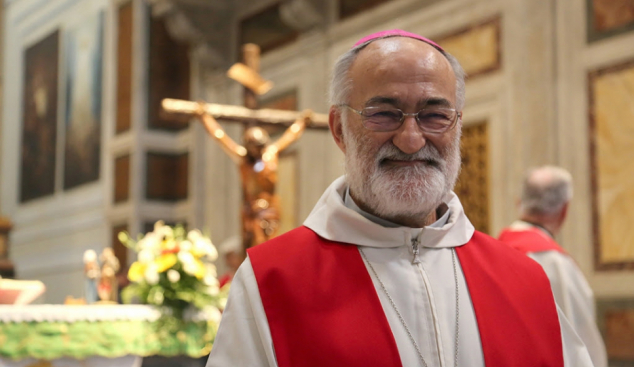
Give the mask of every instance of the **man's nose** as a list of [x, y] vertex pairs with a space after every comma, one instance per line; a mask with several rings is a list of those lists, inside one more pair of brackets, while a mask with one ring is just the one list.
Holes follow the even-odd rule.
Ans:
[[394, 132], [395, 134], [392, 140], [393, 144], [404, 153], [409, 154], [414, 154], [424, 147], [426, 140], [423, 132], [418, 125], [418, 124], [414, 116], [406, 116], [400, 128]]

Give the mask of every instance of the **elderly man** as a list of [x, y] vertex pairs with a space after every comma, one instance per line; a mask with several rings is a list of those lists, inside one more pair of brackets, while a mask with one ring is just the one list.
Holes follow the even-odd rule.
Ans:
[[569, 172], [561, 168], [552, 166], [543, 166], [528, 171], [523, 184], [520, 206], [520, 219], [500, 233], [499, 239], [526, 254], [541, 265], [549, 278], [556, 302], [587, 347], [595, 367], [607, 367], [607, 358], [604, 344], [596, 324], [593, 293], [582, 273], [572, 258], [555, 242], [554, 237], [559, 233], [567, 215], [568, 205], [572, 197], [572, 178]]
[[461, 112], [464, 105], [464, 74], [458, 62], [433, 42], [415, 34], [397, 30], [366, 36], [336, 62], [331, 88], [330, 128], [335, 141], [345, 155], [346, 175], [332, 183], [301, 227], [251, 249], [234, 279], [229, 299], [207, 366], [510, 366], [591, 366], [586, 349], [557, 308], [544, 271], [524, 255], [473, 229], [452, 189], [460, 167]]

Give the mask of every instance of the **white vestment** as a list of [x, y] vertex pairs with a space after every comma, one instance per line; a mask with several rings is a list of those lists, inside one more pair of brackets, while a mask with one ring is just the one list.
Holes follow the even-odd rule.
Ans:
[[[537, 252], [529, 252], [527, 255], [539, 263], [543, 268], [549, 279], [556, 302], [574, 329], [586, 346], [595, 367], [607, 367], [607, 355], [604, 342], [598, 329], [595, 318], [594, 295], [582, 272], [571, 257], [556, 250]], [[520, 231], [535, 228], [542, 232], [544, 236], [551, 238], [550, 234], [541, 228], [522, 221], [516, 221], [507, 229]]]
[[[454, 367], [455, 350], [456, 302], [451, 248], [467, 243], [473, 235], [474, 228], [465, 215], [459, 200], [455, 194], [448, 195], [446, 202], [449, 214], [445, 224], [438, 228], [387, 227], [377, 224], [345, 205], [343, 198], [347, 188], [344, 178], [340, 176], [323, 194], [304, 224], [325, 239], [354, 244], [362, 248], [387, 290], [413, 337], [416, 341], [428, 366]], [[251, 263], [247, 258], [234, 277], [227, 305], [206, 367], [243, 366], [277, 366], [272, 339]], [[458, 365], [466, 367], [484, 367], [484, 359], [473, 307], [462, 270], [456, 256], [459, 296], [459, 348]], [[423, 366], [411, 340], [375, 276], [369, 271], [396, 342], [403, 367]], [[558, 307], [563, 344], [564, 366], [569, 367], [592, 367], [587, 350]], [[420, 244], [418, 256], [419, 264], [412, 264], [413, 254], [412, 238], [418, 238]]]

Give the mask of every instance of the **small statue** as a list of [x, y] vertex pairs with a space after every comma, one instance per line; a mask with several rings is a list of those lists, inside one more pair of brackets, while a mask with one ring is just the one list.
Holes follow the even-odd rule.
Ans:
[[101, 274], [97, 289], [98, 296], [101, 301], [107, 303], [118, 303], [118, 284], [116, 275], [120, 267], [119, 261], [114, 254], [112, 248], [105, 248], [100, 256], [100, 260], [102, 264], [101, 269]]
[[83, 261], [84, 263], [84, 273], [86, 277], [85, 282], [85, 297], [86, 303], [90, 304], [98, 301], [97, 285], [98, 279], [100, 275], [100, 270], [99, 265], [97, 261], [97, 256], [95, 251], [91, 249], [84, 251]]

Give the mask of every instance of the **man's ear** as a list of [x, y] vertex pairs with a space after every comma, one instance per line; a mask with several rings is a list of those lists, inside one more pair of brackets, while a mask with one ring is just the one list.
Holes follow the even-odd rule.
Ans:
[[341, 117], [341, 111], [338, 107], [334, 105], [330, 107], [329, 114], [329, 122], [330, 130], [335, 142], [344, 153], [346, 152], [343, 136], [343, 129]]

